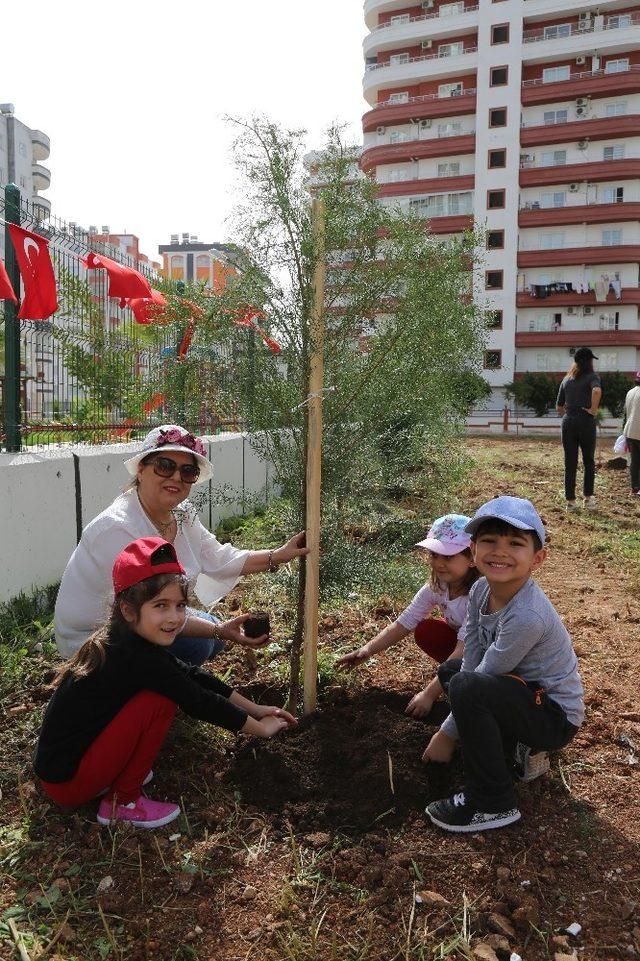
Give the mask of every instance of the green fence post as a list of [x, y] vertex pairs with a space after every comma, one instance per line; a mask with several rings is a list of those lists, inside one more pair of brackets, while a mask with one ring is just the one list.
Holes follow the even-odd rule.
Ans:
[[[20, 426], [21, 422], [20, 399], [20, 330], [18, 316], [18, 306], [7, 299], [4, 303], [5, 333], [5, 379], [4, 383], [5, 399], [5, 421], [6, 449], [10, 452], [20, 451], [21, 445]], [[17, 296], [20, 297], [20, 275], [16, 258], [8, 227], [9, 223], [20, 224], [20, 190], [15, 184], [7, 184], [4, 189], [5, 201], [5, 262], [8, 275]]]

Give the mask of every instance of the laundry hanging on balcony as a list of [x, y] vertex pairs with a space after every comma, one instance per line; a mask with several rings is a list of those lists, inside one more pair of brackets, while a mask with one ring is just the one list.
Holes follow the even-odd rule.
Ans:
[[622, 300], [622, 283], [618, 274], [612, 278], [606, 273], [596, 280], [575, 279], [570, 281], [558, 281], [545, 284], [530, 284], [527, 289], [530, 296], [536, 299], [545, 299], [556, 294], [576, 293], [581, 294], [595, 293], [596, 303], [605, 302], [610, 292], [613, 292], [617, 300]]
[[125, 306], [128, 300], [138, 298], [145, 298], [152, 299], [152, 289], [147, 279], [135, 269], [121, 264], [104, 256], [89, 252], [83, 261], [88, 269], [106, 269], [109, 280], [108, 297], [119, 298], [121, 307]]
[[58, 308], [56, 281], [46, 239], [15, 224], [7, 224], [10, 234], [24, 287], [24, 293], [18, 315], [19, 319], [44, 320], [51, 316]]

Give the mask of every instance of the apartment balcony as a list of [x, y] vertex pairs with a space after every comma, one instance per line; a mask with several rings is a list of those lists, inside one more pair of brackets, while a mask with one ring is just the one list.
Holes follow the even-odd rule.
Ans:
[[640, 346], [640, 330], [594, 330], [585, 329], [572, 331], [516, 332], [515, 347], [577, 347], [581, 346], [600, 347]]
[[410, 140], [399, 143], [376, 146], [363, 151], [360, 162], [361, 168], [365, 171], [370, 171], [380, 164], [409, 161], [447, 156], [455, 156], [463, 154], [473, 154], [475, 150], [475, 134], [462, 135]]
[[35, 195], [31, 202], [34, 214], [38, 219], [42, 219], [50, 214], [51, 210], [51, 202], [48, 198], [41, 195]]
[[475, 180], [474, 175], [459, 175], [459, 176], [416, 179], [409, 179], [379, 185], [378, 197], [420, 196], [427, 194], [451, 192], [459, 192], [473, 190]]
[[[607, 23], [611, 14], [607, 10], [608, 16], [599, 14], [584, 23], [558, 24], [565, 32], [561, 36], [549, 37], [548, 29], [540, 28], [523, 31], [522, 60], [527, 63], [544, 62], [559, 58], [568, 59], [591, 53], [597, 48], [599, 56], [605, 56], [636, 48], [640, 45], [640, 14], [630, 14], [620, 17], [619, 21], [613, 24]], [[553, 16], [558, 16], [554, 9]]]
[[640, 221], [640, 202], [626, 202], [578, 204], [553, 207], [546, 207], [534, 206], [537, 202], [533, 201], [526, 204], [520, 209], [518, 216], [518, 227], [537, 227], [558, 226], [576, 224], [592, 224]]
[[363, 93], [365, 98], [371, 105], [375, 104], [380, 91], [386, 88], [408, 86], [434, 78], [444, 81], [451, 78], [466, 74], [475, 74], [478, 66], [477, 46], [473, 45], [466, 48], [463, 53], [444, 56], [434, 53], [408, 59], [400, 63], [392, 63], [370, 64], [365, 73], [363, 81]]
[[430, 233], [435, 234], [451, 234], [462, 233], [473, 229], [474, 220], [472, 215], [458, 214], [460, 215], [454, 215], [434, 216], [427, 219]]
[[40, 162], [47, 159], [50, 154], [50, 138], [43, 132], [39, 130], [31, 130], [31, 136], [33, 159], [36, 162]]
[[516, 296], [516, 307], [521, 308], [533, 308], [554, 310], [558, 307], [577, 306], [577, 307], [588, 306], [598, 307], [599, 311], [606, 307], [617, 308], [625, 305], [640, 306], [640, 288], [636, 287], [622, 288], [621, 298], [617, 299], [613, 292], [609, 290], [605, 301], [597, 301], [595, 291], [584, 294], [573, 292], [550, 294], [545, 298], [538, 298], [525, 291], [518, 292]]
[[625, 158], [611, 161], [598, 161], [550, 166], [537, 165], [533, 164], [521, 168], [519, 176], [520, 187], [555, 185], [576, 182], [588, 182], [592, 183], [636, 178], [640, 177], [640, 158]]
[[406, 0], [365, 0], [364, 5], [364, 14], [366, 25], [369, 30], [373, 30], [377, 26], [379, 15], [387, 12], [391, 14], [404, 11], [407, 6]]
[[640, 91], [640, 64], [631, 64], [627, 70], [607, 74], [604, 69], [574, 73], [568, 80], [550, 81], [544, 82], [541, 77], [523, 81], [521, 99], [523, 106], [550, 103], [590, 96], [593, 98], [623, 95]]
[[552, 267], [571, 266], [640, 263], [640, 243], [628, 243], [630, 244], [582, 246], [572, 247], [561, 247], [549, 249], [519, 249], [517, 256], [517, 267], [524, 268], [546, 266]]
[[466, 5], [462, 3], [463, 11], [459, 12], [454, 10], [440, 14], [440, 10], [413, 17], [408, 16], [394, 23], [387, 22], [372, 28], [371, 33], [363, 40], [363, 51], [365, 57], [375, 56], [378, 52], [409, 46], [414, 46], [427, 39], [441, 40], [473, 31], [477, 32], [478, 18], [478, 4]]
[[588, 119], [579, 118], [568, 122], [526, 126], [521, 127], [520, 143], [523, 148], [585, 140], [595, 141], [620, 137], [628, 138], [637, 135], [640, 125], [640, 114], [629, 114], [629, 115], [606, 117], [595, 117]]
[[469, 114], [476, 114], [476, 88], [464, 88], [460, 94], [444, 97], [434, 94], [406, 98], [406, 101], [400, 102], [387, 100], [377, 104], [373, 109], [363, 115], [363, 133], [374, 131], [380, 126], [388, 126], [426, 119], [434, 119], [454, 117]]
[[32, 173], [33, 185], [35, 190], [45, 190], [50, 186], [51, 178], [50, 171], [44, 166], [38, 163], [32, 163]]
[[[603, 6], [601, 0], [554, 0], [551, 12], [549, 0], [525, 0], [524, 14], [528, 24], [536, 20], [549, 20], [550, 12], [554, 16], [578, 15], [581, 11], [590, 11], [594, 13]], [[607, 5], [607, 12], [613, 13], [619, 10], [627, 9], [629, 5], [628, 0], [608, 0]]]

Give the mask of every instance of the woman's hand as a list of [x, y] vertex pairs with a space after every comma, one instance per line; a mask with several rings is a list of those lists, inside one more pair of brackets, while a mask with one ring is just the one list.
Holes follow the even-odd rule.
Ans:
[[366, 645], [341, 657], [336, 662], [336, 667], [339, 669], [351, 669], [365, 662], [370, 656], [371, 656], [366, 646]]
[[255, 705], [252, 713], [254, 718], [261, 720], [266, 717], [273, 717], [283, 719], [290, 726], [295, 726], [298, 722], [297, 718], [285, 710], [274, 706], [264, 705]]
[[248, 614], [244, 614], [222, 623], [215, 624], [215, 633], [224, 640], [232, 642], [248, 648], [256, 648], [264, 646], [270, 639], [269, 633], [264, 634], [256, 638], [250, 638], [246, 636], [242, 628], [243, 623], [252, 615]]
[[255, 721], [258, 730], [252, 731], [255, 736], [269, 738], [281, 732], [289, 726], [289, 722], [284, 718], [269, 715], [259, 720]]
[[292, 537], [279, 548], [273, 551], [273, 558], [276, 563], [281, 564], [287, 563], [297, 557], [305, 556], [310, 553], [310, 549], [305, 546], [306, 531], [302, 531]]
[[423, 754], [422, 759], [423, 763], [435, 762], [438, 763], [447, 763], [451, 761], [455, 750], [456, 742], [443, 731], [439, 730], [432, 737]]

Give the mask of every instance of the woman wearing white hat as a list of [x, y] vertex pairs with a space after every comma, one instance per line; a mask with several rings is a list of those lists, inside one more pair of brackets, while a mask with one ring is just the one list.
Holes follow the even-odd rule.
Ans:
[[[218, 600], [232, 589], [242, 575], [271, 570], [309, 552], [304, 546], [304, 533], [297, 534], [277, 549], [257, 551], [240, 550], [229, 544], [222, 545], [200, 522], [193, 509], [183, 505], [194, 484], [210, 480], [213, 472], [202, 441], [177, 425], [162, 425], [149, 432], [137, 454], [124, 462], [133, 482], [111, 505], [88, 524], [64, 572], [56, 604], [54, 626], [57, 646], [64, 657], [72, 656], [102, 621], [112, 599], [111, 574], [114, 560], [127, 544], [139, 538], [160, 535], [173, 544], [192, 586], [199, 575], [207, 576], [209, 598]], [[184, 631], [169, 649], [184, 661], [199, 665], [223, 648], [226, 640], [256, 647], [267, 637], [249, 640], [241, 629], [245, 615], [222, 624], [204, 612], [189, 611]]]

